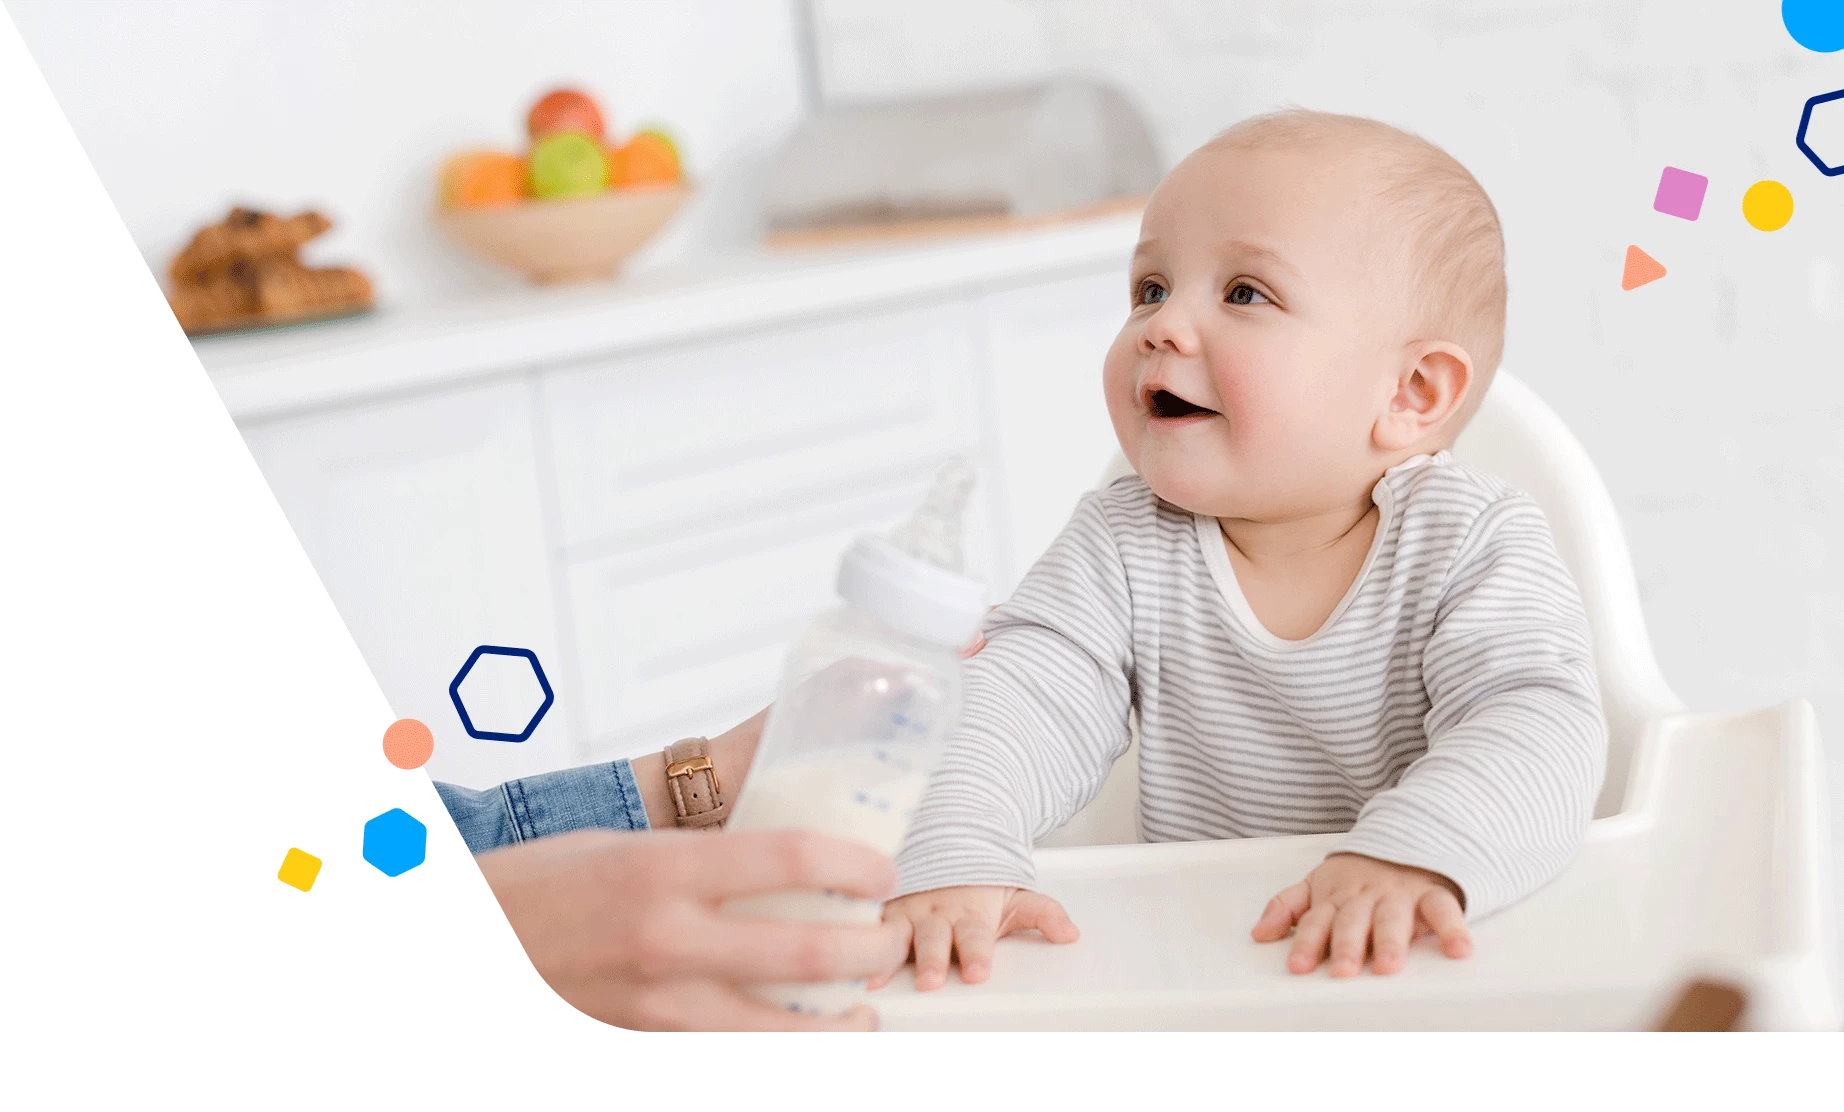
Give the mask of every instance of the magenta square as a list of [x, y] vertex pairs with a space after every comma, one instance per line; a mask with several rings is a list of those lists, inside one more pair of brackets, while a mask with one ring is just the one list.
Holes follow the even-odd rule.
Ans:
[[1654, 201], [1655, 211], [1693, 221], [1698, 218], [1708, 184], [1708, 177], [1668, 166], [1662, 172]]

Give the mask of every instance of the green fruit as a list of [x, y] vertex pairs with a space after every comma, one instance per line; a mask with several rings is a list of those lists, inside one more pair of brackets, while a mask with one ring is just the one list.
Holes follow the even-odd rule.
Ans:
[[528, 161], [528, 178], [531, 192], [535, 197], [548, 199], [582, 196], [601, 192], [607, 186], [608, 168], [601, 146], [585, 135], [573, 131], [549, 135], [533, 145]]

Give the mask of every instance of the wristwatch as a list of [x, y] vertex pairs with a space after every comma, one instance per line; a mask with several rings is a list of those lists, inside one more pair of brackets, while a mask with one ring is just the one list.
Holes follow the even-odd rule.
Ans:
[[682, 827], [703, 828], [721, 825], [728, 816], [728, 803], [723, 797], [716, 770], [708, 754], [708, 740], [700, 737], [681, 740], [666, 748], [664, 755], [668, 794], [673, 804], [676, 824]]

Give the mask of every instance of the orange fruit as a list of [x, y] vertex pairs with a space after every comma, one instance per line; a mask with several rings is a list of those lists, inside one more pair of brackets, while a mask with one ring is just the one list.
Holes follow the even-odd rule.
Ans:
[[440, 178], [441, 204], [451, 208], [478, 208], [519, 203], [526, 197], [524, 160], [513, 154], [495, 151], [475, 151], [456, 155], [444, 165]]
[[564, 132], [578, 132], [598, 141], [602, 139], [605, 129], [604, 117], [597, 103], [588, 95], [573, 89], [561, 88], [548, 93], [537, 101], [528, 112], [527, 121], [528, 135], [535, 141], [548, 135]]
[[625, 164], [622, 157], [623, 146], [606, 142], [601, 145], [608, 172], [608, 188], [617, 188], [625, 183]]
[[657, 129], [647, 129], [637, 133], [617, 153], [619, 175], [614, 179], [623, 185], [638, 185], [676, 182], [680, 180], [682, 171], [676, 146], [667, 134]]

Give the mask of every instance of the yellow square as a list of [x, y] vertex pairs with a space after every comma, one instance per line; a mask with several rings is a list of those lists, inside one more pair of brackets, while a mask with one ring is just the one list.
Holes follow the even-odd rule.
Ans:
[[312, 889], [322, 865], [321, 859], [297, 848], [289, 848], [277, 876], [284, 883], [305, 892]]

